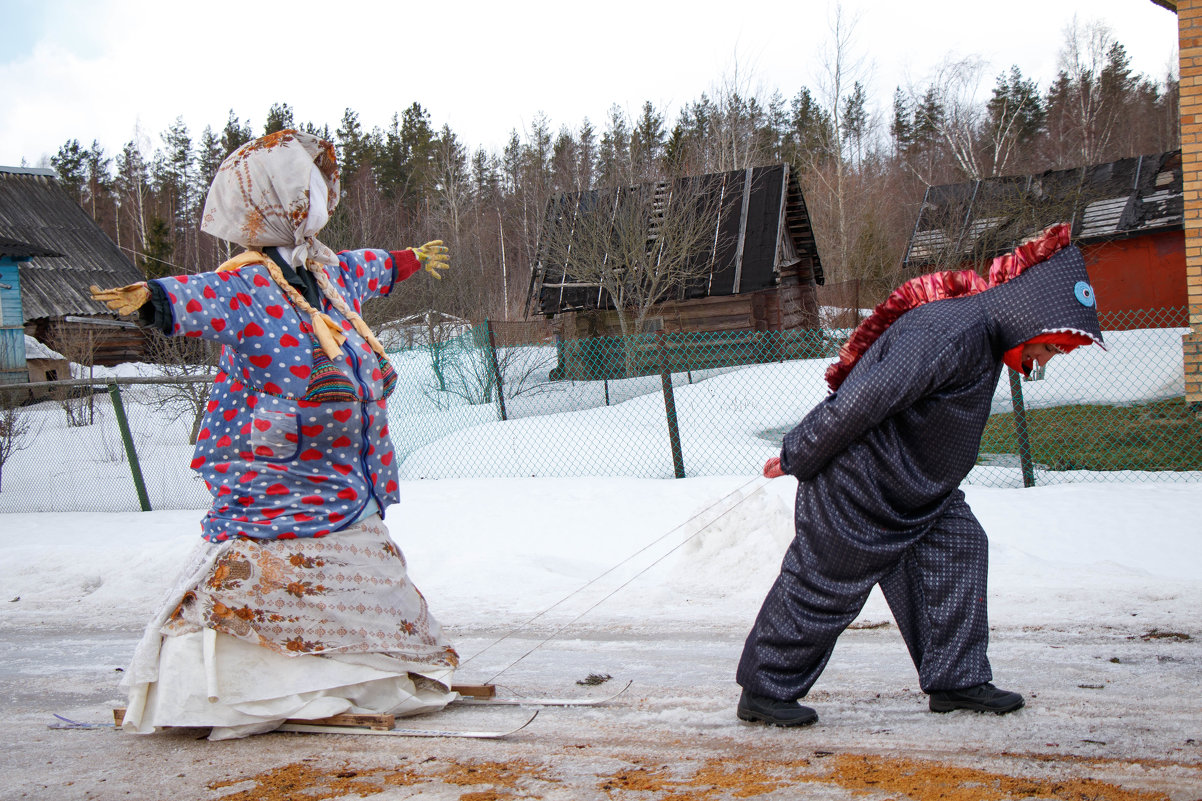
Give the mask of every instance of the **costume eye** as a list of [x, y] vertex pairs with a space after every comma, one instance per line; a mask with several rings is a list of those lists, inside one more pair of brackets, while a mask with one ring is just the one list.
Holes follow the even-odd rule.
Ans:
[[1078, 281], [1074, 287], [1074, 293], [1077, 300], [1083, 305], [1087, 307], [1093, 307], [1095, 304], [1094, 292], [1091, 285], [1085, 281]]

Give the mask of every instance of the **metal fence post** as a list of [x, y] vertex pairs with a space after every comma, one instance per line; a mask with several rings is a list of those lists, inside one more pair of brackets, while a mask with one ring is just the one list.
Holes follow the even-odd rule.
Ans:
[[485, 325], [487, 333], [490, 353], [491, 363], [497, 387], [498, 396], [501, 419], [503, 421], [507, 420], [507, 415], [503, 390], [502, 378], [498, 360], [493, 330], [490, 319], [485, 318]]
[[1012, 400], [1014, 412], [1015, 431], [1020, 459], [1024, 487], [1031, 487], [1035, 485], [1032, 459], [1029, 441], [1027, 423], [1019, 373], [1006, 367], [1009, 374]]
[[664, 400], [675, 475], [676, 478], [685, 478], [685, 472], [671, 377], [663, 334], [662, 329], [656, 333]]
[[124, 410], [119, 388], [116, 383], [109, 383], [108, 388], [129, 464], [142, 511], [152, 511], [130, 430]]

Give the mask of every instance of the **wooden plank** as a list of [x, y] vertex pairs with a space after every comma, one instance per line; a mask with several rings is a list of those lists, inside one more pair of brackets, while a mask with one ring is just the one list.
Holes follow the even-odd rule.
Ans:
[[387, 731], [393, 729], [395, 725], [395, 716], [391, 714], [341, 714], [317, 719], [286, 719], [285, 724], [304, 725], [354, 727], [361, 728], [369, 728], [376, 731]]
[[455, 684], [450, 688], [461, 695], [473, 698], [488, 699], [496, 697], [496, 686], [492, 684], [470, 685], [465, 685]]

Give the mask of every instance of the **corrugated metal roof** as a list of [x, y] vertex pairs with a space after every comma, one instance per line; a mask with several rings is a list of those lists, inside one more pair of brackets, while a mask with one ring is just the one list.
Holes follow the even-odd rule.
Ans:
[[1161, 154], [1142, 156], [1102, 164], [1025, 176], [1015, 176], [929, 187], [904, 260], [907, 267], [948, 266], [988, 259], [1006, 252], [1042, 228], [1058, 222], [1072, 222], [1074, 239], [1100, 241], [1129, 237], [1160, 230], [1182, 230], [1184, 215], [1181, 150]]
[[76, 202], [61, 188], [52, 170], [0, 167], [0, 236], [24, 242], [52, 252], [61, 253], [62, 257], [39, 256], [21, 263], [19, 269], [24, 320], [76, 315], [109, 314], [107, 307], [91, 300], [88, 285], [120, 286], [144, 280], [144, 276]]

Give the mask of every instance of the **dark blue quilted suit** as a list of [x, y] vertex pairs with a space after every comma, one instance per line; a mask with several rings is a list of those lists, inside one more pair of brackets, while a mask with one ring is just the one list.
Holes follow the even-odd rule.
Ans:
[[841, 385], [784, 437], [780, 467], [799, 480], [795, 511], [796, 535], [747, 639], [737, 673], [738, 684], [755, 694], [790, 701], [805, 696], [827, 663], [838, 636], [856, 618], [875, 583], [880, 585], [916, 666], [923, 691], [960, 689], [990, 681], [986, 592], [988, 542], [958, 486], [973, 466], [1003, 365], [1002, 353], [1044, 332], [1069, 329], [1102, 341], [1084, 261], [1076, 247], [1069, 247], [1007, 282], [972, 296], [933, 301], [904, 313], [865, 352]]

